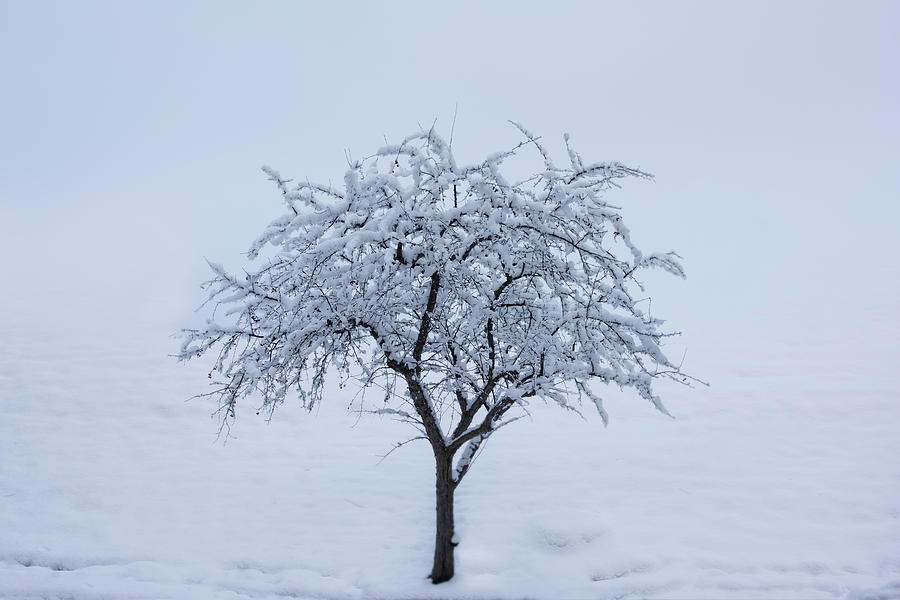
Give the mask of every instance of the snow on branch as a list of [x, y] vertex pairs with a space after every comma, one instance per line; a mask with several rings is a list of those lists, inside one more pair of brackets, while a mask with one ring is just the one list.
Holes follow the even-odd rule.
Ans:
[[[251, 396], [270, 412], [293, 393], [310, 409], [322, 399], [326, 372], [364, 372], [363, 384], [392, 390], [396, 379], [405, 384], [406, 394], [388, 393], [374, 411], [415, 423], [435, 449], [462, 450], [456, 473], [458, 481], [483, 443], [511, 411], [520, 410], [535, 398], [570, 408], [574, 397], [588, 397], [605, 423], [609, 418], [591, 385], [604, 382], [631, 389], [668, 415], [652, 385], [661, 376], [689, 385], [692, 381], [664, 354], [662, 321], [643, 311], [636, 274], [653, 267], [685, 277], [677, 253], [643, 253], [634, 242], [618, 207], [607, 203], [607, 194], [624, 179], [651, 177], [643, 171], [614, 162], [585, 164], [565, 135], [568, 167], [558, 167], [538, 137], [514, 122], [524, 139], [520, 144], [472, 165], [458, 166], [449, 145], [433, 130], [417, 132], [349, 166], [341, 189], [285, 178], [267, 166], [263, 170], [283, 197], [289, 211], [273, 221], [250, 247], [252, 263], [240, 277], [211, 262], [213, 277], [207, 286], [214, 317], [205, 328], [183, 331], [182, 361], [217, 351], [212, 384], [226, 419], [233, 418], [236, 403]], [[539, 153], [544, 169], [519, 183], [510, 183], [504, 175], [504, 162], [529, 148]]]

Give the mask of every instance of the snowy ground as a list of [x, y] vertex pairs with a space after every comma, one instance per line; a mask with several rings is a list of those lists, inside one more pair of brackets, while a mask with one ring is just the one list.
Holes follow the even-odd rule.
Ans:
[[227, 445], [217, 441], [209, 404], [182, 401], [203, 387], [205, 374], [200, 366], [180, 366], [165, 355], [175, 350], [165, 332], [76, 338], [8, 325], [0, 351], [0, 592], [2, 598], [591, 598], [900, 598], [900, 463], [894, 342], [844, 343], [812, 338], [740, 349], [703, 343], [693, 366], [714, 384], [707, 390], [669, 390], [667, 403], [678, 419], [667, 419], [636, 398], [610, 399], [611, 426], [538, 406], [532, 416], [495, 436], [457, 494], [457, 578], [438, 587], [427, 582], [433, 532], [431, 465], [427, 447], [410, 444], [379, 464], [379, 458], [406, 430], [391, 421], [346, 413], [347, 392], [338, 390], [316, 416], [286, 406], [268, 426], [247, 407]]

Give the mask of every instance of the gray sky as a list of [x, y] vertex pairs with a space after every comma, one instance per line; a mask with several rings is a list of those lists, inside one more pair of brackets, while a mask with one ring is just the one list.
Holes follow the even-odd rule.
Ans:
[[760, 2], [510, 3], [34, 2], [0, 0], [0, 238], [3, 289], [1, 322], [30, 327], [88, 328], [109, 321], [121, 332], [134, 323], [173, 332], [201, 299], [197, 285], [206, 275], [203, 255], [235, 266], [261, 227], [280, 214], [281, 203], [258, 167], [267, 163], [288, 176], [339, 182], [345, 167], [344, 149], [358, 156], [434, 121], [447, 134], [457, 105], [454, 148], [463, 163], [518, 141], [507, 119], [519, 120], [559, 150], [566, 131], [586, 160], [620, 160], [655, 173], [655, 183], [634, 183], [612, 199], [623, 207], [636, 241], [647, 250], [677, 250], [686, 258], [687, 283], [653, 279], [654, 307], [698, 345], [734, 327], [748, 336], [790, 338], [829, 331], [855, 305], [867, 321], [887, 320], [897, 329], [900, 169], [900, 3]]

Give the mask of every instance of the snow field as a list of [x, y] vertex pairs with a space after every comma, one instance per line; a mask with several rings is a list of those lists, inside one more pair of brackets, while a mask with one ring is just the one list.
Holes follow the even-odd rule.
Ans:
[[433, 467], [427, 446], [417, 441], [378, 461], [408, 429], [386, 418], [344, 411], [352, 394], [334, 387], [318, 414], [306, 415], [296, 406], [283, 406], [269, 425], [246, 405], [227, 444], [217, 442], [209, 403], [183, 400], [202, 389], [207, 378], [200, 365], [178, 366], [165, 354], [174, 352], [172, 341], [155, 334], [73, 340], [13, 328], [0, 352], [0, 592], [2, 598], [683, 598], [895, 598], [900, 596], [900, 464], [897, 451], [896, 375], [885, 369], [891, 352], [838, 356], [833, 345], [809, 343], [743, 350], [753, 369], [732, 367], [713, 344], [698, 361], [713, 388], [662, 390], [675, 420], [662, 416], [638, 398], [608, 395], [609, 428], [586, 408], [587, 422], [555, 407], [533, 406], [532, 416], [494, 435], [457, 492], [457, 577], [438, 587], [426, 581], [433, 546]]

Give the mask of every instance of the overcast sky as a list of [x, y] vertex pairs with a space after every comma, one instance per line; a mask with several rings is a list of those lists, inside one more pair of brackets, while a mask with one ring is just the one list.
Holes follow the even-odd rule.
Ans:
[[0, 238], [3, 322], [28, 327], [87, 329], [109, 321], [118, 332], [149, 325], [166, 335], [190, 319], [206, 274], [204, 256], [236, 266], [259, 229], [281, 213], [280, 200], [258, 168], [268, 163], [287, 176], [341, 182], [347, 149], [357, 157], [433, 122], [447, 135], [457, 110], [454, 145], [460, 163], [515, 144], [518, 134], [506, 121], [519, 120], [558, 150], [566, 131], [587, 161], [619, 160], [655, 173], [654, 183], [633, 183], [610, 200], [622, 205], [636, 242], [648, 251], [676, 249], [686, 258], [687, 282], [653, 281], [654, 309], [697, 345], [734, 328], [747, 335], [789, 338], [839, 330], [850, 321], [897, 323], [900, 177], [900, 4], [893, 2], [388, 3], [262, 2], [53, 2], [0, 0]]

